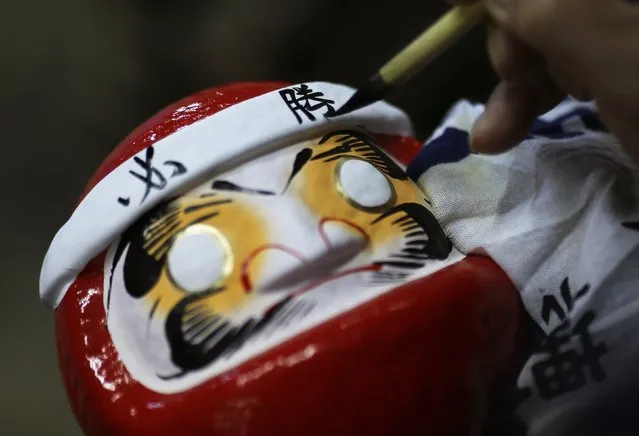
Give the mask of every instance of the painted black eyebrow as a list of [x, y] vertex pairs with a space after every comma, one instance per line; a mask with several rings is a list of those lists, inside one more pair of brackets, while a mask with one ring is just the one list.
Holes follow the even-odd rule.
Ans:
[[[239, 192], [257, 195], [266, 195], [271, 196], [278, 194], [272, 191], [251, 189], [242, 187], [225, 180], [217, 180], [212, 183], [211, 188], [217, 190]], [[282, 193], [286, 191], [294, 178], [311, 158], [312, 156], [312, 150], [309, 148], [304, 148], [297, 153], [291, 171], [291, 173], [285, 186]]]
[[[373, 135], [364, 132], [359, 130], [351, 129], [343, 129], [330, 132], [322, 137], [318, 143], [318, 145], [321, 145], [333, 138], [337, 136], [344, 136], [349, 137], [352, 139], [358, 139], [370, 145], [376, 145]], [[349, 138], [345, 138], [338, 141], [341, 142]]]
[[212, 183], [211, 188], [216, 190], [225, 191], [239, 192], [248, 194], [259, 195], [267, 195], [269, 196], [276, 195], [275, 192], [264, 190], [253, 189], [249, 188], [245, 188], [231, 182], [224, 180], [217, 180]]
[[294, 178], [308, 162], [312, 156], [312, 150], [309, 148], [305, 148], [300, 151], [296, 155], [292, 170], [284, 190], [288, 189], [290, 184]]
[[391, 178], [398, 180], [406, 180], [408, 175], [388, 156], [379, 148], [374, 138], [367, 133], [357, 130], [337, 130], [325, 135], [318, 143], [318, 145], [324, 144], [329, 140], [336, 137], [337, 145], [329, 150], [314, 156], [311, 160], [322, 160], [325, 162], [330, 162], [339, 159], [339, 158], [352, 152], [358, 152], [366, 159]]
[[214, 200], [206, 203], [189, 206], [184, 209], [184, 214], [188, 214], [206, 208], [219, 205], [231, 203], [233, 201], [230, 199], [224, 199], [220, 200]]

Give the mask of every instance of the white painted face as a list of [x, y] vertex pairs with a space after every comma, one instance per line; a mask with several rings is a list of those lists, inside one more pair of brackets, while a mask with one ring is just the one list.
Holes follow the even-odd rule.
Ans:
[[105, 295], [109, 328], [118, 351], [131, 374], [151, 390], [167, 393], [184, 391], [247, 360], [308, 329], [414, 279], [429, 274], [459, 260], [462, 255], [453, 251], [422, 193], [395, 161], [375, 146], [371, 137], [356, 130], [335, 132], [318, 139], [294, 145], [231, 170], [176, 199], [169, 200], [139, 220], [109, 250], [106, 262]]

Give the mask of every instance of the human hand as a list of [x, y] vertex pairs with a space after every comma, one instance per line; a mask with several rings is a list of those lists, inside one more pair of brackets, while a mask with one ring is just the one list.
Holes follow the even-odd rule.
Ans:
[[628, 153], [639, 163], [639, 4], [632, 0], [449, 0], [453, 5], [484, 1], [492, 19], [489, 26], [488, 51], [492, 64], [502, 80], [491, 95], [484, 114], [477, 122], [471, 136], [471, 148], [477, 152], [494, 153], [505, 151], [524, 139], [536, 117], [550, 109], [568, 94], [580, 100], [596, 100], [602, 120], [618, 138]]

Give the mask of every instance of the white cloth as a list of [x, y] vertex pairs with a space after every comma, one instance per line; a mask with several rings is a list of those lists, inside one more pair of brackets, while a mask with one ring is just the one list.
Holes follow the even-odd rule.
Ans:
[[428, 142], [411, 171], [419, 176], [418, 183], [432, 199], [435, 213], [457, 248], [465, 253], [481, 246], [505, 270], [518, 288], [527, 311], [542, 333], [540, 343], [521, 373], [518, 383], [522, 396], [517, 412], [532, 436], [572, 435], [576, 424], [605, 395], [610, 395], [639, 377], [632, 364], [639, 362], [639, 340], [633, 334], [639, 327], [639, 170], [621, 150], [614, 137], [598, 128], [594, 105], [567, 101], [540, 118], [529, 138], [513, 150], [498, 156], [464, 154], [456, 159], [437, 159], [437, 149], [467, 147], [467, 133], [483, 110], [482, 106], [463, 101], [455, 106]]

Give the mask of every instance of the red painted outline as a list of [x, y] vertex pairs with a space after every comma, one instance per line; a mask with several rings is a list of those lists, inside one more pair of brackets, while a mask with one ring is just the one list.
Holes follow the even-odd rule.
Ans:
[[241, 281], [245, 291], [247, 294], [252, 292], [253, 288], [249, 275], [248, 268], [251, 262], [261, 253], [267, 250], [272, 249], [279, 250], [288, 253], [303, 263], [307, 261], [304, 256], [295, 250], [282, 244], [273, 243], [269, 244], [266, 244], [259, 247], [249, 254], [242, 263], [241, 268]]
[[324, 225], [329, 222], [340, 222], [349, 226], [353, 228], [359, 232], [363, 236], [367, 243], [370, 242], [370, 238], [364, 229], [357, 225], [345, 219], [332, 217], [325, 217], [320, 219], [318, 228], [319, 232], [327, 247], [332, 248], [332, 245], [329, 238], [324, 229]]

